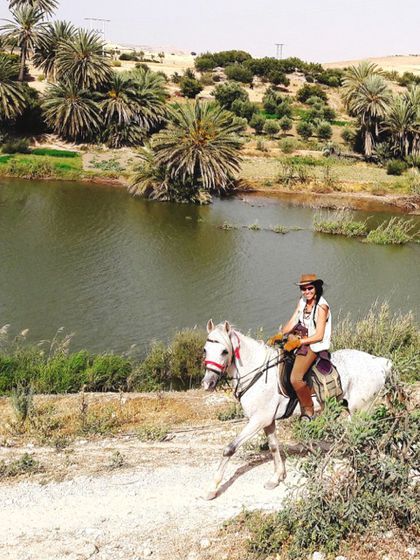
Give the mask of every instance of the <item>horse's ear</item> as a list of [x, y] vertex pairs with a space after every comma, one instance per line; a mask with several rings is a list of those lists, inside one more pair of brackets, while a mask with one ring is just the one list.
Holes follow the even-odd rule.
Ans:
[[228, 334], [229, 334], [231, 330], [231, 326], [229, 322], [227, 321], [225, 321], [224, 326], [225, 329]]
[[207, 332], [209, 333], [214, 330], [214, 324], [212, 320], [213, 319], [210, 319], [207, 324]]

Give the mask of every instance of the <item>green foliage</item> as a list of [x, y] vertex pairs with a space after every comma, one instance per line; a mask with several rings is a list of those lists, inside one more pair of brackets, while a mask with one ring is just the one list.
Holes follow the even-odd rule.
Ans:
[[249, 101], [249, 98], [246, 90], [237, 83], [233, 82], [228, 82], [223, 84], [217, 85], [214, 91], [214, 96], [216, 100], [223, 109], [231, 110], [233, 104], [236, 100]]
[[419, 413], [409, 411], [403, 400], [397, 401], [394, 396], [400, 391], [398, 387], [391, 387], [390, 394], [394, 404], [389, 407], [380, 406], [371, 414], [354, 415], [352, 422], [338, 415], [339, 411], [334, 404], [313, 422], [300, 425], [295, 434], [306, 444], [310, 443], [312, 450], [317, 442], [326, 440], [329, 444], [328, 453], [314, 451], [300, 463], [306, 478], [304, 493], [297, 491], [287, 498], [282, 511], [272, 514], [244, 514], [241, 519], [250, 533], [249, 550], [257, 557], [276, 554], [280, 551], [290, 559], [305, 558], [316, 550], [329, 554], [336, 554], [349, 538], [363, 534], [369, 530], [378, 534], [395, 526], [400, 528], [415, 527], [419, 520], [416, 495], [418, 491], [418, 484], [413, 476], [418, 452], [414, 442], [419, 441]]
[[266, 121], [263, 127], [263, 132], [269, 136], [272, 137], [276, 136], [280, 131], [280, 126], [278, 121], [277, 120], [273, 120], [269, 119], [271, 120], [266, 120]]
[[78, 152], [66, 150], [62, 150], [46, 148], [37, 148], [30, 151], [34, 155], [45, 156], [65, 158], [72, 158], [70, 159], [76, 158], [79, 156]]
[[203, 90], [203, 86], [201, 84], [196, 78], [192, 78], [184, 75], [180, 82], [180, 88], [183, 96], [188, 98], [193, 99]]
[[293, 123], [292, 119], [286, 116], [285, 116], [280, 119], [279, 124], [282, 131], [284, 133], [292, 129], [293, 125]]
[[273, 115], [279, 118], [292, 116], [292, 107], [290, 101], [288, 97], [283, 96], [273, 89], [269, 88], [266, 92], [263, 98], [263, 103], [264, 109], [268, 114]]
[[299, 102], [306, 103], [311, 97], [316, 97], [322, 100], [326, 103], [327, 101], [327, 96], [325, 92], [321, 86], [314, 84], [315, 85], [305, 84], [297, 91], [296, 97]]
[[345, 209], [326, 213], [322, 212], [319, 212], [314, 216], [313, 223], [314, 230], [318, 232], [335, 235], [342, 235], [346, 237], [363, 237], [367, 235], [367, 222], [354, 220], [353, 217], [352, 212]]
[[387, 173], [388, 175], [401, 176], [406, 169], [407, 169], [407, 165], [404, 161], [395, 159], [387, 161], [387, 167], [386, 165]]
[[268, 80], [274, 85], [276, 86], [281, 85], [285, 85], [283, 86], [288, 87], [290, 85], [290, 81], [286, 74], [280, 71], [277, 70], [271, 71], [268, 76]]
[[128, 383], [130, 390], [139, 391], [153, 391], [160, 390], [167, 386], [170, 378], [169, 367], [169, 352], [165, 345], [159, 341], [153, 341], [145, 358], [141, 364], [135, 368], [129, 378]]
[[12, 406], [16, 417], [19, 423], [23, 425], [30, 415], [33, 407], [33, 391], [31, 386], [27, 384], [18, 384], [12, 392], [11, 399]]
[[259, 111], [258, 106], [254, 103], [249, 102], [251, 101], [245, 101], [238, 99], [232, 103], [231, 110], [233, 113], [239, 117], [244, 118], [248, 121], [252, 121], [251, 120], [255, 114], [259, 114], [258, 111]]
[[355, 131], [350, 127], [349, 126], [345, 126], [345, 127], [341, 132], [341, 137], [344, 142], [351, 148], [353, 148], [356, 135]]
[[202, 376], [202, 352], [206, 338], [206, 332], [194, 329], [186, 329], [176, 334], [171, 343], [169, 351], [170, 355], [170, 365], [171, 375], [174, 380], [182, 383], [184, 387], [187, 383], [187, 388], [191, 388], [200, 384]]
[[2, 168], [3, 175], [28, 179], [47, 179], [56, 176], [57, 174], [52, 164], [47, 161], [39, 161], [19, 159], [11, 158]]
[[3, 143], [1, 149], [2, 153], [9, 154], [15, 154], [17, 153], [26, 154], [30, 153], [29, 141], [25, 139], [12, 139]]
[[294, 152], [298, 147], [298, 144], [296, 140], [292, 138], [284, 138], [279, 141], [279, 146], [281, 151], [285, 154], [290, 154]]
[[198, 71], [209, 71], [216, 67], [225, 67], [234, 64], [240, 64], [252, 58], [250, 54], [244, 51], [238, 50], [231, 50], [227, 51], [223, 51], [212, 53], [207, 52], [195, 58], [195, 66]]
[[366, 239], [366, 243], [371, 243], [383, 245], [393, 244], [397, 244], [399, 245], [408, 243], [412, 241], [418, 236], [415, 225], [412, 220], [407, 220], [403, 218], [393, 217], [387, 222], [383, 222], [375, 229], [370, 231]]
[[331, 125], [327, 122], [323, 121], [324, 122], [320, 122], [316, 129], [316, 133], [320, 139], [327, 140], [331, 139], [333, 133]]
[[299, 122], [296, 128], [298, 135], [302, 137], [302, 139], [307, 140], [312, 136], [314, 131], [313, 126], [308, 122], [302, 121], [300, 122]]
[[263, 130], [266, 120], [264, 116], [259, 113], [254, 113], [249, 123], [251, 127], [255, 130], [256, 134], [261, 134]]
[[0, 480], [8, 478], [13, 478], [25, 474], [30, 474], [38, 472], [42, 469], [41, 465], [37, 462], [31, 454], [25, 453], [21, 458], [7, 463], [4, 460], [0, 461]]
[[232, 420], [240, 419], [244, 417], [244, 414], [241, 405], [238, 403], [231, 403], [217, 414], [217, 420], [224, 422]]
[[233, 64], [226, 67], [225, 70], [226, 77], [230, 80], [246, 84], [252, 83], [253, 79], [253, 74], [251, 70], [245, 66], [240, 64]]
[[160, 424], [155, 424], [151, 425], [146, 423], [137, 430], [137, 436], [140, 441], [145, 442], [156, 441], [160, 442], [165, 441], [169, 433], [168, 427]]
[[3, 53], [0, 53], [0, 122], [12, 120], [21, 114], [27, 105], [27, 100], [25, 94], [25, 90], [23, 86], [15, 81], [19, 70], [15, 59]]
[[400, 86], [407, 87], [414, 84], [420, 84], [420, 76], [416, 75], [411, 72], [404, 72], [402, 75], [397, 78], [397, 81]]
[[85, 373], [87, 383], [86, 388], [91, 391], [115, 391], [127, 389], [127, 380], [132, 368], [132, 363], [124, 357], [111, 354], [95, 355]]

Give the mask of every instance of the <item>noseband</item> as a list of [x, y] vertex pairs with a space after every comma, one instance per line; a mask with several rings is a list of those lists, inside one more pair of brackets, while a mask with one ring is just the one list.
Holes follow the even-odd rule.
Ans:
[[235, 336], [237, 340], [237, 345], [235, 347], [230, 336], [226, 335], [222, 332], [220, 333], [225, 340], [222, 342], [218, 340], [207, 338], [206, 342], [213, 343], [225, 343], [228, 354], [228, 359], [226, 364], [216, 362], [209, 360], [204, 360], [204, 364], [206, 368], [214, 373], [218, 376], [218, 382], [222, 375], [226, 373], [227, 369], [231, 366], [235, 359], [240, 359], [239, 342], [239, 338], [237, 334], [233, 330], [231, 336]]

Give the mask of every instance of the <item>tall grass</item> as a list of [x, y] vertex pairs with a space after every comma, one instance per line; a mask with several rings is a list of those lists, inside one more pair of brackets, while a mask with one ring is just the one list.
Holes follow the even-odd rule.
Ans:
[[328, 234], [337, 235], [342, 235], [348, 237], [364, 237], [367, 233], [367, 220], [363, 221], [354, 220], [352, 212], [346, 209], [342, 209], [332, 212], [319, 212], [315, 214], [313, 221], [313, 227], [315, 231]]
[[30, 151], [33, 155], [44, 156], [56, 157], [67, 158], [75, 158], [79, 156], [78, 152], [73, 151], [53, 149], [47, 148], [37, 148]]
[[415, 232], [416, 227], [412, 220], [407, 220], [403, 218], [393, 217], [387, 222], [383, 222], [375, 229], [369, 232], [366, 238], [366, 242], [384, 245], [391, 244], [405, 244], [415, 239], [419, 235]]

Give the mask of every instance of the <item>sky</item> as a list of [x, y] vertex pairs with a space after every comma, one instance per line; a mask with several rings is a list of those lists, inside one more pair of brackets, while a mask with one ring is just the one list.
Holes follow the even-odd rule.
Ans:
[[[308, 61], [322, 62], [357, 59], [366, 57], [383, 56], [398, 54], [420, 54], [420, 0], [189, 0], [61, 0], [56, 18], [69, 20], [80, 26], [88, 25], [84, 18], [93, 17], [111, 20], [106, 29], [106, 41], [123, 44], [148, 45], [158, 47], [170, 47], [189, 52], [219, 51], [235, 48], [245, 50], [256, 56], [274, 56], [276, 52], [275, 43], [284, 43], [283, 57], [296, 56]], [[8, 17], [8, 0], [0, 0], [0, 18]]]

